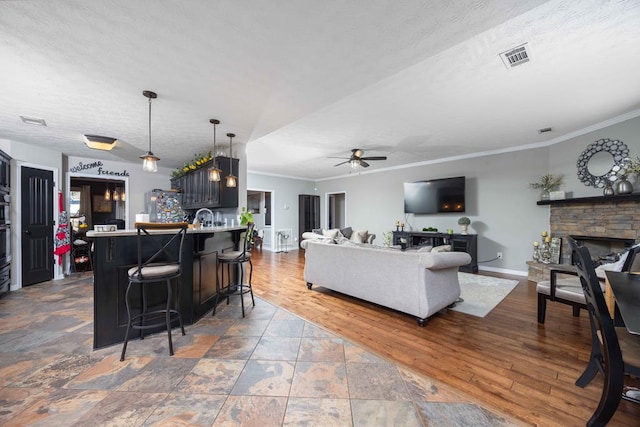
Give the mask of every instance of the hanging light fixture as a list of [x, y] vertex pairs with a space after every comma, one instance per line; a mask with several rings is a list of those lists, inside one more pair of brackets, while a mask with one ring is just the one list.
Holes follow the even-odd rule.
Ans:
[[157, 163], [160, 159], [153, 154], [151, 150], [151, 107], [152, 99], [158, 98], [155, 92], [144, 90], [143, 95], [148, 98], [149, 108], [149, 147], [148, 152], [144, 155], [139, 157], [143, 160], [143, 170], [149, 172], [157, 172]]
[[237, 183], [237, 178], [233, 175], [232, 148], [232, 140], [236, 135], [232, 133], [227, 133], [227, 135], [230, 139], [229, 162], [230, 160], [230, 173], [226, 178], [226, 186], [229, 187], [236, 187]]
[[120, 199], [120, 195], [118, 191], [118, 187], [116, 186], [113, 193], [113, 200], [115, 201], [119, 201]]
[[109, 185], [107, 182], [107, 187], [104, 195], [104, 199], [107, 201], [110, 201], [111, 199], [111, 195], [109, 187]]
[[216, 167], [216, 125], [220, 123], [220, 121], [216, 119], [210, 119], [210, 123], [212, 123], [214, 127], [213, 150], [213, 157], [212, 166], [208, 170], [208, 175], [209, 181], [217, 182], [221, 180], [220, 175], [221, 170]]

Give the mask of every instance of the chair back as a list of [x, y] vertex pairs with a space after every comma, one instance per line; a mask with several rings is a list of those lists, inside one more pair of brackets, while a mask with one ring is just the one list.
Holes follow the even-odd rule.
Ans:
[[245, 257], [247, 253], [251, 250], [253, 241], [253, 235], [255, 227], [255, 223], [249, 223], [245, 232], [241, 243], [242, 245], [241, 249], [242, 253], [242, 257]]
[[[146, 267], [159, 264], [167, 265], [169, 264], [182, 265], [183, 249], [184, 240], [188, 227], [188, 223], [184, 222], [178, 223], [136, 223], [135, 227], [137, 231], [137, 249], [138, 261], [136, 269], [130, 276], [142, 278], [142, 270]], [[154, 233], [154, 231], [169, 231], [170, 229], [176, 232], [172, 235], [165, 233]], [[145, 259], [142, 257], [152, 251], [152, 255]]]
[[640, 246], [635, 246], [630, 248], [626, 255], [626, 257], [622, 267], [622, 271], [631, 272], [635, 272], [640, 271], [640, 257], [637, 256], [640, 251]]
[[592, 353], [599, 354], [599, 367], [605, 377], [605, 387], [612, 387], [611, 390], [622, 392], [624, 368], [623, 358], [614, 323], [610, 315], [588, 248], [580, 245], [573, 239], [569, 238], [570, 245], [575, 255], [575, 263], [585, 297], [592, 330], [592, 345], [599, 347], [592, 349]]

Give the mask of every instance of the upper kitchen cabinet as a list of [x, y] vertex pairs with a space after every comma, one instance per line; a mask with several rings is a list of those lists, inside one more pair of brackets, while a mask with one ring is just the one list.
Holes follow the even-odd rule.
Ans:
[[0, 150], [0, 192], [9, 192], [10, 186], [10, 157], [6, 155], [3, 151]]
[[[208, 181], [208, 170], [212, 163], [210, 162], [204, 164], [195, 170], [191, 171], [180, 177], [171, 179], [171, 188], [179, 190], [182, 194], [182, 209], [217, 208], [238, 207], [238, 186], [230, 188], [225, 186], [225, 178], [230, 172], [230, 159], [222, 156], [215, 159], [218, 168], [221, 169], [221, 181], [217, 182]], [[238, 159], [231, 159], [235, 176], [238, 172], [239, 163]]]

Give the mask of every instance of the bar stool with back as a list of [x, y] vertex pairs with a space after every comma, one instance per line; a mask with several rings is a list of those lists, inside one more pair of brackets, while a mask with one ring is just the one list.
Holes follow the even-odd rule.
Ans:
[[[251, 286], [252, 272], [253, 268], [250, 249], [251, 249], [253, 232], [255, 224], [251, 223], [242, 235], [239, 250], [224, 252], [218, 255], [218, 262], [221, 267], [221, 275], [220, 286], [217, 292], [212, 314], [215, 315], [216, 308], [221, 295], [227, 299], [227, 304], [229, 304], [229, 297], [232, 295], [240, 295], [242, 310], [242, 317], [245, 318], [244, 299], [244, 295], [250, 292], [253, 306], [255, 306], [255, 302]], [[246, 262], [250, 267], [247, 283], [244, 283], [245, 267]], [[224, 280], [224, 266], [227, 265], [227, 276], [228, 284], [223, 286]], [[232, 267], [235, 267], [234, 271], [240, 274], [232, 284]]]
[[[124, 342], [120, 360], [124, 360], [131, 329], [141, 330], [141, 339], [144, 339], [144, 331], [165, 326], [167, 330], [170, 356], [174, 354], [171, 332], [171, 324], [178, 319], [182, 334], [185, 335], [181, 314], [179, 310], [179, 280], [181, 275], [183, 248], [188, 223], [136, 223], [135, 227], [137, 231], [137, 265], [128, 270], [129, 283], [125, 295], [125, 302], [127, 310], [128, 320]], [[132, 314], [133, 310], [138, 310], [132, 306], [134, 302], [140, 302], [139, 313]], [[158, 294], [165, 296], [164, 301], [156, 301]], [[152, 311], [147, 311], [149, 301], [153, 302]], [[161, 290], [161, 281], [166, 285], [166, 292]], [[167, 234], [166, 231], [175, 231], [175, 234]], [[146, 260], [142, 257], [151, 254]]]

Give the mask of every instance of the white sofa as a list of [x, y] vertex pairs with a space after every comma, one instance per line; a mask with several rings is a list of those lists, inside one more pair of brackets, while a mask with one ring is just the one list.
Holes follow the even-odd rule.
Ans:
[[434, 253], [409, 250], [405, 251], [368, 245], [342, 244], [335, 244], [328, 240], [305, 240], [302, 245], [305, 250], [304, 280], [310, 290], [314, 284], [412, 315], [417, 317], [419, 326], [424, 326], [428, 317], [455, 303], [460, 295], [460, 287], [458, 279], [458, 267], [469, 263], [471, 259], [470, 254], [459, 252], [444, 252]]

